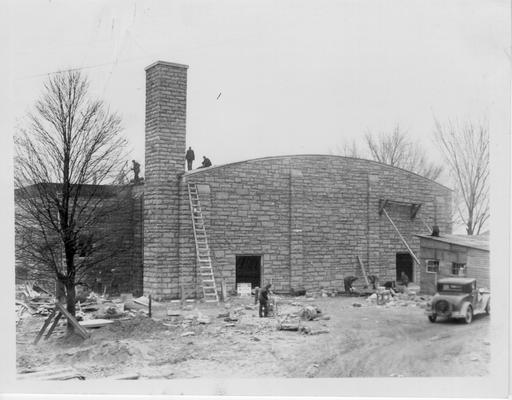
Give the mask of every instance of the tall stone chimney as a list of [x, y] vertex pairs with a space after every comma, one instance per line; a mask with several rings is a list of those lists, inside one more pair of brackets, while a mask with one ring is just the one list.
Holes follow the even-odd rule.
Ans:
[[187, 74], [188, 66], [161, 61], [157, 61], [146, 68], [145, 164], [144, 213], [144, 265], [143, 290], [145, 295], [151, 295], [156, 298], [170, 298], [179, 296], [178, 267], [178, 177], [184, 170], [184, 158], [186, 142], [186, 108]]

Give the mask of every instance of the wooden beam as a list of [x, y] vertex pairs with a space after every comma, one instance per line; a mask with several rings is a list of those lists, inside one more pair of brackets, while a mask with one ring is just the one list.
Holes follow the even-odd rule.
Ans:
[[422, 204], [420, 203], [418, 204], [412, 204], [411, 207], [411, 219], [414, 219], [416, 216], [421, 207]]
[[71, 323], [77, 333], [85, 339], [89, 337], [90, 336], [89, 334], [78, 322], [67, 310], [62, 304], [58, 303], [57, 302], [56, 308], [58, 308], [63, 315], [67, 318], [69, 324], [70, 323]]
[[366, 285], [369, 286], [369, 283], [365, 269], [365, 268], [359, 255], [357, 255], [357, 258], [365, 280]]
[[421, 216], [419, 217], [422, 222], [429, 232], [431, 235], [433, 231], [433, 230], [426, 222]]
[[388, 202], [387, 198], [386, 200], [380, 199], [379, 202], [379, 215], [382, 215], [383, 212], [385, 207], [387, 206]]
[[79, 323], [81, 327], [86, 328], [95, 328], [104, 326], [112, 323], [115, 321], [104, 319], [91, 319], [93, 320], [89, 320], [83, 321]]
[[62, 316], [62, 313], [59, 312], [56, 316], [53, 322], [53, 323], [48, 331], [48, 332], [45, 337], [44, 340], [46, 340], [50, 337], [53, 332], [59, 321]]
[[55, 307], [50, 314], [46, 320], [43, 326], [37, 335], [34, 341], [34, 344], [37, 344], [44, 333], [44, 332], [48, 326], [55, 315], [57, 311], [57, 307]]
[[396, 226], [393, 221], [388, 214], [384, 208], [383, 211], [383, 212], [390, 222], [396, 231], [401, 240], [407, 249], [418, 265], [422, 265], [421, 264], [419, 260], [414, 253], [407, 243], [405, 239], [401, 234], [397, 227]]

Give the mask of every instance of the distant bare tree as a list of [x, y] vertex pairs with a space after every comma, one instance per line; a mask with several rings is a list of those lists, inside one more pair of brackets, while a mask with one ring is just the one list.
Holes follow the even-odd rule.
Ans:
[[352, 141], [344, 143], [342, 148], [341, 151], [338, 147], [338, 152], [345, 156], [349, 157], [362, 158], [362, 153], [357, 144], [355, 140], [352, 140]]
[[109, 256], [109, 250], [97, 228], [119, 205], [118, 186], [107, 186], [119, 180], [124, 166], [126, 142], [121, 135], [121, 120], [115, 113], [110, 113], [102, 101], [89, 99], [88, 81], [79, 71], [60, 72], [47, 79], [42, 95], [31, 112], [27, 114], [27, 122], [15, 134], [15, 162], [16, 236], [19, 241], [20, 258], [24, 263], [50, 275], [65, 287], [67, 308], [71, 315], [75, 314], [76, 286], [89, 270]]
[[479, 234], [489, 220], [489, 133], [487, 123], [476, 123], [468, 122], [462, 125], [449, 122], [443, 125], [435, 119], [435, 138], [449, 167], [449, 171], [457, 191], [456, 197], [461, 199], [456, 206], [459, 219], [465, 226], [468, 235]]
[[365, 137], [366, 143], [371, 155], [371, 159], [390, 165], [402, 168], [418, 174], [430, 179], [434, 180], [438, 179], [443, 170], [442, 166], [434, 164], [426, 159], [424, 151], [419, 144], [412, 142], [405, 132], [400, 129], [399, 125], [396, 125], [392, 132], [375, 135], [367, 133]]
[[354, 141], [345, 144], [342, 150], [342, 154], [346, 156], [372, 159], [379, 162], [411, 171], [430, 179], [434, 180], [438, 179], [443, 170], [442, 166], [433, 163], [428, 161], [422, 148], [419, 144], [415, 143], [408, 137], [406, 132], [401, 130], [399, 125], [397, 124], [392, 132], [376, 134], [369, 132], [365, 135], [365, 148], [360, 149]]

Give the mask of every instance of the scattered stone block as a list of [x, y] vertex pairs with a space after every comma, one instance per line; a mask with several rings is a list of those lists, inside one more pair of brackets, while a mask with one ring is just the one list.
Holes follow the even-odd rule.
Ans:
[[306, 377], [311, 378], [315, 377], [318, 374], [319, 370], [319, 365], [317, 364], [312, 364], [306, 369], [305, 374]]

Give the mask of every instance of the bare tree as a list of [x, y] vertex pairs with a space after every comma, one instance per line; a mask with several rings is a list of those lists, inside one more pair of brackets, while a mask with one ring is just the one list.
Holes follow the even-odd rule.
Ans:
[[56, 74], [48, 78], [41, 97], [37, 100], [24, 125], [15, 134], [15, 179], [17, 258], [27, 266], [42, 274], [48, 274], [65, 287], [67, 308], [71, 314], [75, 315], [76, 285], [92, 270], [115, 251], [112, 241], [106, 241], [100, 225], [124, 201], [123, 186], [108, 185], [117, 182], [124, 166], [126, 142], [121, 135], [121, 120], [116, 114], [110, 112], [102, 101], [89, 99], [89, 81], [78, 71], [69, 71]]
[[413, 142], [407, 137], [407, 133], [401, 130], [398, 123], [392, 132], [375, 135], [368, 132], [365, 137], [366, 144], [370, 153], [372, 159], [386, 164], [402, 168], [418, 174], [433, 180], [438, 179], [443, 170], [442, 166], [433, 163], [428, 161], [425, 156], [424, 151], [419, 144]]
[[399, 125], [397, 124], [392, 132], [386, 133], [374, 134], [368, 131], [365, 136], [365, 145], [363, 148], [359, 147], [355, 141], [344, 144], [341, 153], [346, 156], [371, 159], [379, 162], [411, 171], [433, 180], [437, 180], [440, 176], [443, 170], [442, 166], [433, 163], [428, 161], [421, 146], [413, 141], [408, 137], [406, 132], [401, 130]]
[[459, 219], [465, 226], [468, 235], [479, 234], [489, 220], [489, 133], [487, 123], [476, 123], [468, 122], [462, 125], [449, 122], [443, 125], [435, 119], [435, 136], [439, 147], [443, 154], [446, 161], [457, 192], [456, 196], [460, 199], [456, 206]]

